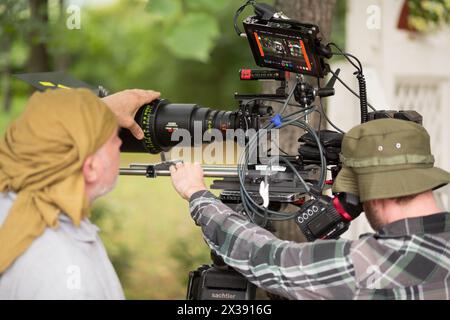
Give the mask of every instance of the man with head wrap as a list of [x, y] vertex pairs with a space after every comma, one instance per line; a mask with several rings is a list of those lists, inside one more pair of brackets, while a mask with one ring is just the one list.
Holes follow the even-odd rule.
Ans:
[[142, 132], [132, 118], [139, 107], [159, 97], [159, 93], [142, 90], [127, 90], [101, 100], [86, 89], [69, 89], [36, 93], [31, 97], [25, 110], [19, 118], [11, 123], [0, 143], [0, 299], [124, 299], [123, 290], [97, 233], [98, 229], [88, 219], [92, 202], [112, 189], [118, 176], [120, 139], [117, 134], [119, 126], [126, 127], [138, 138], [142, 138]]

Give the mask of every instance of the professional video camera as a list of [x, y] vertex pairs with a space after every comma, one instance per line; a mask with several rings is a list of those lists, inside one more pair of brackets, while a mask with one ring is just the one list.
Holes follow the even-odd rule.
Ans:
[[[336, 238], [347, 229], [350, 221], [358, 216], [362, 209], [356, 196], [342, 194], [333, 199], [322, 195], [325, 185], [327, 162], [336, 165], [332, 172], [337, 173], [339, 169], [338, 157], [342, 134], [329, 131], [316, 132], [303, 118], [315, 110], [313, 103], [317, 97], [328, 97], [334, 94], [333, 87], [339, 73], [338, 69], [324, 88], [314, 88], [302, 75], [321, 78], [328, 73], [329, 67], [324, 61], [332, 56], [330, 46], [321, 43], [318, 26], [291, 20], [268, 5], [249, 1], [237, 10], [235, 18], [235, 27], [237, 34], [242, 36], [236, 22], [237, 18], [247, 5], [252, 4], [256, 13], [242, 22], [257, 65], [271, 69], [240, 70], [241, 80], [267, 80], [280, 81], [280, 87], [272, 94], [236, 95], [240, 108], [233, 112], [218, 111], [190, 104], [172, 104], [165, 100], [158, 100], [140, 109], [136, 116], [136, 120], [144, 130], [145, 140], [140, 144], [126, 131], [122, 131], [123, 151], [146, 151], [152, 153], [167, 151], [177, 143], [170, 138], [176, 130], [183, 129], [194, 135], [195, 122], [199, 123], [201, 133], [214, 128], [225, 134], [228, 129], [257, 130], [259, 135], [245, 140], [245, 148], [237, 167], [203, 166], [205, 176], [221, 177], [213, 182], [210, 188], [222, 190], [219, 198], [233, 209], [246, 215], [251, 221], [269, 228], [268, 221], [294, 219], [309, 242], [319, 238]], [[225, 265], [220, 257], [212, 252], [213, 266], [205, 265], [190, 273], [187, 299], [253, 299], [255, 294], [255, 288], [239, 274]], [[257, 151], [261, 129], [281, 128], [287, 125], [295, 125], [307, 131], [299, 140], [303, 144], [296, 155], [269, 155], [265, 162], [260, 157], [255, 165], [248, 162], [248, 154]], [[128, 169], [122, 169], [121, 174], [141, 174], [151, 177], [169, 174], [170, 161], [154, 165], [133, 165]], [[296, 214], [287, 214], [279, 211], [288, 203], [299, 206]], [[282, 111], [273, 116], [273, 109], [267, 106], [267, 102], [283, 102]], [[283, 113], [294, 96], [297, 111], [287, 115]], [[296, 75], [295, 85], [288, 91], [289, 72]], [[363, 121], [367, 120], [367, 106], [362, 104]], [[273, 159], [282, 166], [272, 166]]]
[[[361, 122], [387, 117], [404, 119], [421, 123], [421, 116], [413, 111], [376, 111], [369, 113], [362, 65], [357, 58], [343, 52], [334, 44], [322, 44], [318, 26], [292, 20], [268, 5], [249, 0], [235, 12], [235, 31], [248, 39], [256, 64], [266, 69], [240, 70], [240, 80], [267, 80], [280, 81], [280, 87], [272, 94], [236, 95], [240, 108], [233, 112], [218, 111], [194, 105], [172, 104], [165, 100], [159, 100], [145, 106], [138, 112], [136, 119], [143, 129], [145, 136], [144, 143], [138, 145], [129, 132], [123, 131], [124, 151], [145, 151], [155, 153], [168, 150], [178, 142], [171, 139], [173, 132], [182, 128], [194, 135], [194, 122], [200, 123], [201, 133], [214, 128], [224, 133], [229, 129], [258, 130], [257, 136], [245, 139], [245, 147], [237, 166], [233, 168], [221, 166], [203, 166], [205, 176], [222, 178], [213, 182], [211, 189], [221, 189], [220, 199], [234, 210], [243, 214], [255, 223], [271, 229], [270, 221], [294, 219], [307, 240], [337, 238], [348, 229], [349, 223], [363, 211], [356, 195], [341, 193], [331, 197], [323, 195], [326, 184], [327, 166], [332, 165], [332, 181], [340, 170], [339, 155], [343, 133], [328, 130], [316, 131], [306, 122], [306, 116], [317, 109], [312, 105], [316, 99], [334, 95], [334, 86], [339, 74], [339, 69], [333, 72], [325, 61], [335, 54], [344, 55], [357, 69], [356, 75], [359, 83], [359, 94], [361, 109]], [[255, 287], [239, 274], [225, 264], [219, 256], [212, 252], [213, 266], [205, 265], [190, 273], [187, 299], [251, 299], [255, 297]], [[288, 125], [298, 126], [307, 132], [299, 138], [300, 146], [296, 155], [269, 155], [264, 159], [259, 157], [257, 163], [250, 163], [247, 157], [258, 149], [258, 141], [265, 138], [259, 134], [263, 130], [278, 129]], [[121, 174], [141, 174], [151, 177], [168, 174], [171, 161], [154, 165], [133, 165], [128, 169], [122, 169]], [[243, 22], [245, 34], [238, 29], [237, 19], [247, 5], [254, 6], [255, 15], [246, 18]], [[314, 88], [303, 76], [315, 77], [318, 81], [330, 72], [333, 76], [326, 86]], [[267, 102], [284, 103], [281, 112], [274, 114]], [[292, 215], [281, 211], [288, 204], [295, 205], [299, 208]], [[295, 84], [288, 90], [289, 73], [295, 74]], [[288, 105], [296, 106], [298, 110], [290, 114], [284, 114]], [[331, 46], [337, 47], [339, 53], [332, 52]], [[358, 62], [358, 67], [350, 58]], [[296, 103], [290, 103], [293, 97]]]
[[[271, 80], [280, 82], [278, 89], [273, 94], [236, 94], [235, 98], [239, 101], [238, 111], [220, 111], [191, 104], [175, 104], [165, 100], [157, 100], [141, 108], [135, 118], [142, 128], [145, 136], [143, 142], [136, 140], [126, 129], [121, 132], [124, 152], [145, 152], [156, 153], [169, 150], [178, 143], [178, 139], [173, 139], [174, 133], [181, 129], [188, 131], [191, 137], [195, 137], [195, 130], [202, 134], [213, 129], [219, 130], [225, 139], [227, 130], [240, 129], [244, 131], [256, 130], [258, 135], [245, 138], [244, 149], [236, 167], [203, 165], [205, 176], [222, 178], [213, 182], [211, 189], [221, 189], [220, 199], [235, 210], [244, 213], [252, 221], [261, 225], [274, 220], [295, 219], [308, 240], [337, 237], [348, 228], [349, 221], [358, 215], [359, 201], [352, 195], [340, 195], [332, 200], [321, 195], [326, 187], [327, 166], [332, 165], [331, 171], [333, 179], [340, 169], [339, 156], [342, 132], [323, 130], [316, 131], [308, 123], [307, 118], [313, 111], [323, 112], [313, 105], [316, 99], [334, 95], [334, 83], [339, 79], [339, 69], [333, 72], [325, 61], [335, 54], [344, 55], [357, 69], [356, 75], [360, 83], [361, 122], [386, 116], [395, 117], [401, 113], [383, 112], [368, 113], [363, 72], [358, 59], [345, 53], [332, 43], [326, 44], [322, 43], [318, 26], [299, 22], [288, 18], [269, 5], [248, 1], [236, 11], [234, 22], [237, 35], [247, 37], [256, 63], [265, 69], [244, 69], [239, 72], [241, 80]], [[290, 125], [302, 128], [307, 132], [299, 138], [300, 146], [297, 154], [286, 155], [268, 154], [264, 157], [258, 157], [256, 163], [250, 163], [249, 154], [257, 152], [260, 141], [268, 138], [259, 133], [265, 130], [279, 129]], [[121, 174], [153, 176], [170, 175], [168, 168], [172, 162], [164, 162], [160, 164], [135, 164], [121, 170]], [[237, 22], [239, 16], [248, 5], [253, 5], [255, 14], [243, 20], [245, 33], [240, 31]], [[332, 77], [324, 87], [311, 85], [304, 77], [324, 78], [331, 71]], [[287, 203], [300, 206], [296, 215], [279, 212]], [[269, 103], [283, 103], [281, 111], [275, 114]], [[297, 107], [296, 111], [286, 115], [287, 105]], [[262, 191], [266, 185], [271, 186], [267, 195]], [[290, 86], [289, 79], [292, 75], [294, 82]], [[192, 139], [190, 145], [195, 146], [197, 142]], [[333, 45], [339, 52], [331, 51]], [[400, 115], [410, 115], [406, 111]], [[359, 68], [353, 61], [358, 61]]]
[[[348, 229], [349, 223], [363, 211], [357, 196], [350, 194], [337, 194], [332, 197], [323, 195], [325, 189], [329, 188], [340, 169], [339, 156], [343, 132], [328, 119], [322, 108], [316, 108], [314, 102], [333, 95], [335, 81], [338, 80], [360, 99], [361, 123], [380, 118], [396, 118], [422, 123], [422, 117], [414, 111], [377, 111], [367, 102], [365, 83], [362, 65], [356, 57], [343, 51], [333, 43], [323, 44], [318, 26], [292, 20], [269, 5], [249, 0], [237, 10], [234, 19], [234, 26], [238, 35], [247, 38], [256, 63], [261, 69], [241, 69], [240, 80], [268, 80], [281, 82], [275, 92], [270, 94], [234, 94], [239, 106], [236, 111], [220, 111], [193, 104], [172, 103], [165, 99], [157, 100], [140, 108], [135, 119], [144, 131], [144, 141], [137, 141], [128, 130], [121, 130], [122, 152], [133, 152], [164, 153], [178, 144], [175, 133], [184, 130], [190, 133], [191, 140], [188, 145], [194, 146], [211, 141], [195, 140], [196, 133], [201, 135], [215, 129], [226, 139], [228, 130], [255, 131], [255, 135], [244, 137], [242, 153], [236, 166], [203, 165], [204, 176], [221, 178], [213, 181], [211, 188], [221, 190], [220, 199], [234, 210], [244, 215], [251, 221], [273, 231], [271, 221], [294, 220], [308, 241], [336, 238]], [[254, 299], [255, 288], [239, 274], [224, 264], [220, 257], [212, 252], [213, 266], [205, 265], [190, 273], [187, 299]], [[296, 154], [278, 154], [278, 150], [272, 150], [252, 161], [251, 154], [259, 154], [260, 142], [269, 139], [271, 130], [280, 129], [287, 126], [296, 126], [306, 131], [299, 139], [299, 148]], [[359, 95], [350, 89], [339, 77], [339, 69], [334, 72], [326, 62], [334, 55], [343, 55], [355, 68], [359, 86]], [[169, 167], [177, 161], [164, 161], [157, 164], [134, 164], [120, 170], [121, 175], [141, 175], [150, 178], [170, 175]], [[309, 123], [308, 116], [317, 111], [336, 131], [313, 129]], [[237, 22], [241, 13], [249, 5], [253, 6], [255, 14], [243, 20], [245, 33], [241, 32]], [[26, 74], [19, 77], [43, 90], [42, 83]], [[319, 81], [329, 73], [333, 75], [323, 88]], [[298, 207], [294, 213], [282, 212], [288, 204]], [[275, 114], [272, 107], [274, 103], [282, 104], [281, 110]], [[103, 88], [93, 89], [101, 96], [108, 94]], [[305, 77], [318, 79], [316, 88]], [[286, 114], [287, 106], [294, 106], [297, 110]], [[70, 80], [73, 86], [90, 86]], [[331, 180], [327, 180], [327, 169], [331, 170]], [[372, 108], [373, 112], [368, 113], [368, 107]]]

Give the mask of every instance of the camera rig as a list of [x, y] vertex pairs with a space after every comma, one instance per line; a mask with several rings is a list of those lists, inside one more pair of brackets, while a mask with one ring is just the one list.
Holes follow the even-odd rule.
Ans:
[[[272, 221], [293, 219], [308, 241], [337, 238], [348, 229], [350, 222], [362, 212], [362, 207], [357, 196], [350, 194], [338, 194], [331, 197], [323, 195], [324, 190], [331, 184], [340, 169], [339, 156], [343, 133], [323, 115], [326, 120], [341, 132], [315, 130], [308, 124], [307, 116], [317, 109], [313, 106], [314, 100], [334, 95], [334, 84], [339, 78], [339, 69], [333, 72], [325, 61], [333, 56], [330, 46], [335, 46], [357, 69], [356, 75], [359, 83], [359, 94], [362, 123], [382, 117], [390, 117], [421, 122], [421, 116], [414, 112], [376, 111], [369, 113], [362, 65], [356, 57], [345, 53], [332, 43], [325, 45], [320, 41], [318, 26], [291, 20], [268, 5], [249, 0], [235, 12], [235, 30], [239, 36], [245, 35], [249, 42], [256, 64], [264, 69], [240, 69], [240, 80], [264, 80], [281, 81], [278, 89], [272, 94], [234, 95], [239, 102], [239, 111], [221, 114], [198, 106], [184, 106], [182, 110], [186, 112], [181, 118], [186, 122], [182, 127], [191, 132], [195, 119], [202, 124], [202, 132], [214, 128], [224, 131], [228, 129], [258, 129], [258, 135], [246, 139], [245, 146], [237, 165], [233, 167], [203, 165], [205, 177], [221, 178], [213, 181], [211, 188], [221, 190], [219, 198], [232, 209], [245, 215], [249, 220], [270, 230]], [[254, 299], [256, 288], [239, 274], [230, 268], [212, 251], [213, 265], [204, 265], [190, 273], [187, 299]], [[298, 153], [294, 155], [270, 155], [265, 159], [259, 158], [257, 163], [250, 163], [248, 156], [257, 149], [261, 130], [279, 129], [289, 125], [300, 127], [307, 132], [298, 139], [301, 144]], [[166, 122], [164, 113], [157, 122], [154, 117], [146, 119], [145, 114], [155, 114], [162, 102], [157, 101], [144, 108], [136, 119], [143, 124], [148, 152], [156, 150], [148, 145], [155, 144], [169, 148], [168, 144], [157, 139], [165, 136], [157, 133]], [[158, 164], [135, 164], [121, 170], [121, 174], [144, 175], [151, 178], [163, 175], [170, 175], [169, 167], [175, 163], [169, 161]], [[249, 3], [255, 8], [255, 15], [247, 18], [242, 22], [246, 33], [240, 32], [236, 22], [239, 15]], [[280, 113], [273, 114], [273, 109], [267, 106], [266, 102], [283, 103]], [[169, 112], [170, 104], [163, 102], [171, 120], [176, 119], [177, 105], [172, 105], [173, 110]], [[333, 75], [325, 87], [321, 88], [319, 79], [324, 77], [329, 71]], [[288, 204], [298, 206], [294, 214], [282, 211]], [[317, 78], [318, 88], [313, 87], [303, 76]], [[289, 90], [288, 82], [291, 72], [295, 75], [295, 84]], [[326, 181], [328, 165], [333, 165], [331, 181]], [[285, 114], [288, 104], [297, 107], [297, 111]], [[356, 60], [360, 66], [355, 65], [350, 58]], [[296, 103], [291, 103], [293, 97]]]
[[[187, 130], [194, 137], [196, 123], [201, 133], [215, 129], [221, 131], [225, 140], [228, 129], [256, 130], [257, 134], [245, 139], [244, 149], [235, 167], [216, 166], [203, 166], [205, 176], [220, 178], [214, 181], [210, 188], [221, 190], [220, 199], [235, 210], [244, 214], [252, 221], [264, 226], [271, 221], [294, 219], [308, 240], [337, 237], [347, 229], [351, 219], [357, 216], [355, 207], [360, 207], [357, 199], [338, 206], [339, 210], [332, 206], [327, 209], [314, 210], [325, 201], [321, 194], [329, 187], [340, 168], [339, 155], [343, 131], [314, 130], [308, 122], [308, 116], [314, 112], [319, 112], [329, 122], [338, 129], [314, 103], [317, 99], [321, 103], [322, 98], [334, 95], [334, 86], [339, 77], [339, 70], [332, 71], [326, 61], [335, 54], [344, 55], [357, 69], [356, 74], [360, 84], [361, 123], [380, 116], [393, 116], [393, 113], [368, 113], [362, 65], [357, 58], [342, 51], [333, 43], [323, 44], [318, 26], [299, 22], [289, 18], [269, 5], [249, 0], [237, 10], [234, 21], [237, 34], [246, 37], [256, 62], [263, 69], [244, 69], [239, 72], [241, 80], [269, 80], [281, 82], [275, 92], [270, 94], [234, 94], [240, 105], [237, 111], [220, 111], [191, 104], [173, 104], [166, 100], [158, 100], [142, 107], [135, 118], [144, 131], [144, 142], [137, 141], [127, 130], [122, 130], [123, 151], [156, 153], [169, 150], [178, 143], [179, 139], [172, 139], [174, 133], [181, 129]], [[258, 152], [259, 142], [268, 138], [262, 133], [283, 128], [287, 126], [297, 126], [307, 132], [299, 138], [300, 146], [296, 154], [268, 154], [264, 157], [258, 157], [256, 163], [251, 162], [249, 155]], [[168, 167], [172, 162], [157, 164], [133, 164], [128, 168], [121, 169], [121, 174], [154, 177], [169, 174]], [[243, 20], [244, 32], [240, 32], [237, 22], [239, 16], [248, 4], [253, 6], [255, 14]], [[299, 206], [298, 212], [294, 214], [281, 211], [288, 204]], [[329, 73], [333, 75], [324, 87], [320, 87], [320, 79]], [[282, 103], [281, 110], [276, 114], [268, 103]], [[313, 86], [305, 77], [317, 78], [317, 87]], [[327, 181], [327, 167], [331, 165], [332, 179]], [[290, 113], [286, 112], [288, 106], [296, 106], [296, 111]], [[308, 208], [307, 201], [317, 201], [317, 205]], [[331, 213], [340, 219], [327, 219]], [[196, 146], [196, 142], [192, 138], [189, 145]], [[352, 215], [345, 211], [349, 205]], [[333, 45], [339, 52], [331, 51]], [[347, 196], [337, 200], [347, 200]]]
[[[234, 166], [203, 165], [204, 177], [216, 177], [210, 188], [221, 190], [220, 199], [237, 212], [241, 213], [254, 223], [270, 229], [271, 221], [294, 220], [308, 241], [337, 238], [347, 229], [351, 221], [361, 213], [362, 209], [357, 196], [349, 194], [337, 194], [332, 197], [323, 195], [340, 170], [339, 153], [344, 132], [331, 122], [321, 108], [315, 107], [314, 102], [333, 95], [336, 79], [360, 99], [361, 123], [382, 118], [395, 118], [422, 123], [422, 117], [415, 111], [376, 110], [368, 103], [362, 65], [356, 57], [343, 51], [334, 43], [323, 44], [318, 26], [299, 22], [289, 18], [269, 5], [249, 0], [236, 11], [234, 25], [237, 34], [248, 39], [256, 64], [264, 69], [243, 69], [239, 72], [241, 81], [268, 80], [281, 82], [275, 92], [270, 94], [234, 94], [239, 106], [237, 111], [224, 111], [207, 108], [194, 104], [178, 104], [162, 99], [143, 106], [137, 113], [135, 119], [143, 129], [145, 138], [141, 141], [136, 140], [128, 130], [121, 130], [122, 152], [137, 152], [160, 153], [169, 150], [180, 142], [172, 137], [181, 128], [193, 134], [197, 127], [201, 133], [215, 129], [220, 131], [225, 139], [228, 129], [255, 130], [258, 134], [246, 137], [238, 163]], [[213, 266], [205, 265], [190, 273], [187, 299], [254, 299], [255, 288], [239, 274], [224, 264], [219, 257], [212, 252]], [[294, 155], [271, 153], [252, 162], [249, 155], [258, 150], [260, 141], [268, 138], [262, 134], [265, 130], [280, 129], [287, 126], [297, 126], [307, 132], [300, 137], [298, 153]], [[96, 88], [60, 73], [37, 73], [17, 75], [40, 90], [73, 87], [88, 87], [101, 97], [109, 93], [102, 87]], [[339, 70], [333, 71], [325, 61], [334, 55], [343, 55], [355, 68], [359, 86], [359, 95], [350, 89], [339, 77]], [[120, 168], [120, 175], [132, 175], [153, 178], [170, 175], [169, 167], [177, 161], [165, 161], [155, 164], [132, 164], [127, 168]], [[317, 111], [336, 131], [313, 129], [308, 122], [308, 115]], [[248, 5], [253, 5], [255, 14], [243, 20], [244, 32], [240, 32], [237, 22], [239, 16]], [[320, 80], [329, 73], [333, 75], [324, 87], [320, 87]], [[293, 214], [282, 211], [288, 204], [298, 207]], [[317, 88], [305, 80], [305, 76], [311, 78], [317, 78]], [[281, 110], [275, 114], [270, 104], [282, 104]], [[285, 113], [289, 105], [297, 108], [295, 112]], [[331, 180], [326, 180], [328, 166], [331, 173]], [[189, 144], [194, 147], [199, 143], [192, 139]], [[368, 113], [368, 107], [372, 108], [373, 112]], [[332, 52], [331, 47], [338, 49]]]

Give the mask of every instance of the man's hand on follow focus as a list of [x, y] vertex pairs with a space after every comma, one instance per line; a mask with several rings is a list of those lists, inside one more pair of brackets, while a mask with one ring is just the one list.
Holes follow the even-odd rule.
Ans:
[[115, 114], [117, 117], [119, 126], [129, 129], [136, 138], [140, 140], [144, 138], [144, 133], [134, 119], [136, 113], [140, 107], [151, 102], [160, 97], [160, 93], [151, 90], [133, 89], [130, 89], [121, 91], [103, 98], [102, 99]]

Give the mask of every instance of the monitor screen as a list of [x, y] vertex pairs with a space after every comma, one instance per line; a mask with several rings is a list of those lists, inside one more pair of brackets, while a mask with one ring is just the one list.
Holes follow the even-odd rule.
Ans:
[[318, 66], [319, 60], [314, 51], [314, 46], [313, 37], [304, 32], [290, 29], [288, 30], [266, 26], [253, 24], [244, 24], [249, 42], [257, 65], [264, 67], [274, 68], [301, 74], [323, 77], [321, 66]]

